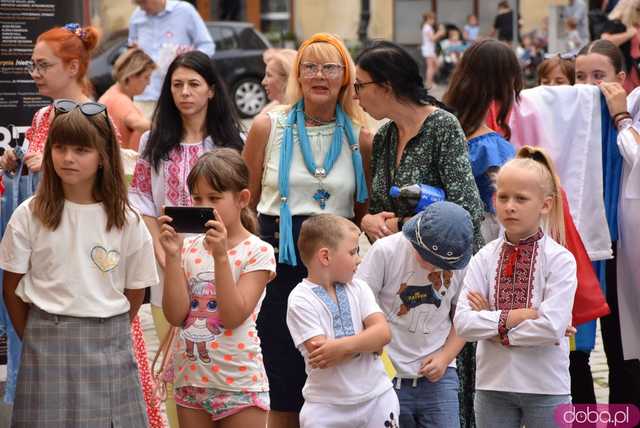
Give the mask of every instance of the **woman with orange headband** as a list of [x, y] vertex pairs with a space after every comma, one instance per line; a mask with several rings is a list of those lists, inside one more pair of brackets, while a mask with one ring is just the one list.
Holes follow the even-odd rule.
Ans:
[[303, 358], [294, 346], [286, 324], [287, 299], [292, 288], [306, 276], [306, 270], [302, 264], [295, 244], [303, 221], [310, 216], [323, 213], [330, 213], [353, 219], [358, 223], [366, 211], [367, 183], [365, 177], [371, 153], [372, 135], [363, 127], [365, 115], [353, 98], [355, 69], [353, 61], [341, 40], [331, 34], [319, 33], [305, 41], [299, 49], [288, 82], [286, 93], [288, 107], [260, 115], [255, 120], [249, 132], [243, 155], [252, 173], [250, 184], [252, 203], [259, 213], [261, 238], [275, 246], [278, 257], [277, 278], [268, 285], [266, 295], [258, 319], [258, 327], [270, 387], [271, 407], [268, 426], [287, 427], [298, 427], [298, 415], [303, 403], [301, 392], [306, 377]]

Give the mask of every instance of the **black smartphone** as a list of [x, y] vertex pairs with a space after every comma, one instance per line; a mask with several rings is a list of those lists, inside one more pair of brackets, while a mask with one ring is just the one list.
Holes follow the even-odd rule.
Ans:
[[166, 206], [164, 209], [164, 214], [172, 218], [172, 222], [169, 224], [179, 233], [204, 233], [206, 230], [205, 224], [210, 220], [215, 220], [215, 215], [213, 209], [208, 207], [188, 207]]

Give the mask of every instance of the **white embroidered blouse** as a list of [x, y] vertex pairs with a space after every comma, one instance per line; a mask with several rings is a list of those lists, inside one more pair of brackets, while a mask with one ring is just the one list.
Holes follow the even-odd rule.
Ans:
[[[569, 340], [565, 335], [566, 328], [570, 325], [573, 302], [577, 284], [575, 259], [569, 251], [549, 237], [540, 232], [514, 245], [505, 240], [504, 235], [486, 245], [474, 256], [469, 265], [458, 301], [454, 322], [457, 333], [466, 340], [478, 342], [476, 354], [476, 388], [482, 390], [544, 394], [570, 394], [569, 359]], [[539, 318], [525, 321], [508, 330], [505, 324], [510, 309], [533, 308], [538, 310]], [[476, 311], [471, 309], [468, 298], [468, 292], [480, 293], [490, 303], [490, 310]]]

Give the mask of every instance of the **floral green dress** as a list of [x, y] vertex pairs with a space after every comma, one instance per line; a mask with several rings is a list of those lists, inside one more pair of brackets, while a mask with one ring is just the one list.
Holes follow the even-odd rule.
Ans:
[[[390, 122], [381, 127], [374, 138], [372, 161], [372, 169], [373, 173], [369, 212], [373, 214], [383, 211], [389, 211], [401, 216], [411, 216], [412, 212], [404, 212], [402, 206], [397, 206], [389, 195], [390, 185], [402, 186], [416, 184], [426, 184], [443, 189], [446, 194], [446, 200], [456, 203], [463, 207], [470, 213], [474, 228], [474, 253], [485, 244], [479, 229], [484, 214], [483, 205], [472, 173], [464, 132], [455, 116], [439, 108], [427, 117], [418, 133], [407, 143], [397, 168], [395, 168], [398, 139], [398, 132], [395, 124]], [[458, 356], [457, 367], [460, 384], [459, 396], [460, 402], [460, 421], [463, 428], [475, 426], [473, 403], [475, 384], [475, 343], [468, 343]]]

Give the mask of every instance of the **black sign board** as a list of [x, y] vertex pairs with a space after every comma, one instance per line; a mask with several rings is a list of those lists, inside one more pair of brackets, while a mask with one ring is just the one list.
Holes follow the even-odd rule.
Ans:
[[51, 100], [39, 95], [36, 87], [28, 72], [28, 67], [35, 42], [39, 34], [55, 26], [60, 26], [70, 22], [82, 22], [84, 1], [80, 0], [0, 0], [0, 147], [6, 147], [13, 140], [21, 144], [24, 134], [30, 125], [34, 114], [38, 109], [49, 104]]

